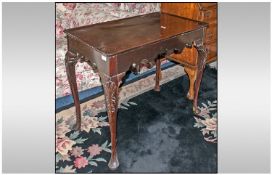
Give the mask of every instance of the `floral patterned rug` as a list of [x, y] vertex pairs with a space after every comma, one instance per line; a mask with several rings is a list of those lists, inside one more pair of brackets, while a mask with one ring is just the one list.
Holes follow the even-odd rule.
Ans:
[[[93, 172], [93, 169], [103, 162], [107, 163], [109, 159], [111, 151], [111, 147], [110, 138], [108, 137], [109, 129], [109, 125], [107, 119], [107, 115], [99, 115], [93, 112], [96, 109], [87, 109], [84, 105], [83, 110], [81, 132], [72, 130], [75, 124], [74, 116], [72, 115], [65, 117], [59, 117], [56, 122], [56, 173], [72, 173], [79, 172], [89, 173]], [[132, 102], [123, 102], [119, 108], [123, 109], [127, 109], [131, 105], [137, 105]], [[108, 157], [107, 161], [105, 157]]]
[[[115, 172], [123, 172], [127, 173], [136, 172], [144, 172], [148, 173], [153, 172], [206, 173], [213, 173], [217, 172], [217, 79], [217, 70], [207, 67], [204, 74], [199, 96], [199, 101], [201, 113], [197, 116], [192, 113], [192, 102], [186, 99], [186, 94], [188, 87], [188, 80], [187, 76], [183, 76], [161, 86], [161, 92], [148, 91], [131, 99], [123, 100], [119, 106], [118, 123], [118, 154], [120, 163], [120, 167]], [[91, 105], [83, 104], [82, 109], [82, 132], [74, 131], [73, 128], [75, 123], [74, 108], [67, 109], [56, 114], [56, 173], [86, 173], [111, 172], [107, 166], [110, 157], [111, 149], [108, 121], [103, 100], [103, 98]]]
[[[104, 120], [106, 120], [108, 116], [97, 116], [89, 110], [85, 110], [83, 113], [82, 128], [82, 132], [71, 130], [74, 125], [73, 115], [67, 118], [60, 118], [57, 120], [56, 137], [57, 137], [56, 144], [56, 161], [57, 165], [56, 168], [56, 172], [64, 172], [71, 173], [78, 172], [82, 171], [87, 173], [92, 172], [93, 167], [97, 166], [102, 162], [108, 162], [105, 158], [105, 154], [110, 153], [110, 143], [106, 137], [102, 140], [98, 137], [102, 137], [105, 133], [102, 134], [102, 127], [108, 127], [108, 122]], [[97, 138], [97, 140], [93, 139]]]
[[217, 141], [217, 100], [212, 101], [214, 102], [209, 101], [208, 100], [206, 104], [204, 103], [202, 103], [202, 107], [198, 107], [201, 111], [198, 117], [195, 116], [196, 123], [194, 125], [194, 127], [199, 128], [202, 133], [205, 140], [209, 142], [216, 143]]

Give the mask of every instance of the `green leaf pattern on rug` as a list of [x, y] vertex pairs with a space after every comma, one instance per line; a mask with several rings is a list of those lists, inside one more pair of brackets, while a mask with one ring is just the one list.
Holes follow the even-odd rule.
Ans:
[[78, 144], [82, 144], [87, 140], [89, 139], [87, 138], [83, 139], [82, 137], [77, 139], [74, 141]]
[[72, 134], [70, 134], [69, 138], [72, 140], [76, 139], [79, 135], [79, 131], [77, 131], [73, 132]]
[[98, 164], [94, 161], [89, 161], [89, 164], [93, 166], [98, 166]]
[[101, 128], [94, 128], [91, 130], [95, 133], [98, 133], [99, 135], [103, 134], [101, 132]]
[[59, 162], [60, 161], [62, 157], [61, 154], [57, 153], [55, 156], [56, 160], [56, 162]]
[[138, 105], [134, 102], [129, 102], [129, 100], [124, 100], [119, 106], [119, 108], [123, 109], [128, 110], [128, 109], [132, 104], [133, 106]]
[[107, 151], [105, 152], [111, 153], [111, 149], [108, 148], [111, 147], [111, 143], [109, 144], [108, 145], [108, 141], [107, 141], [101, 145], [102, 150]]

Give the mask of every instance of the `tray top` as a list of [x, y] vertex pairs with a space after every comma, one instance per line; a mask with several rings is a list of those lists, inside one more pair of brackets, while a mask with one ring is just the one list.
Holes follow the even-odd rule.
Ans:
[[64, 32], [69, 36], [74, 37], [79, 40], [92, 47], [103, 54], [108, 55], [113, 55], [133, 49], [139, 47], [166, 39], [184, 33], [197, 30], [207, 26], [207, 24], [202, 22], [195, 21], [185, 18], [175, 16], [167, 14], [157, 12], [144, 15], [101, 23], [79, 27], [65, 30]]

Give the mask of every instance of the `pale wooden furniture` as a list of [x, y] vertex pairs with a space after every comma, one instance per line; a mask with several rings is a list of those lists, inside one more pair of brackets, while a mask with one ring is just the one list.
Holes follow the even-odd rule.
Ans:
[[[217, 3], [161, 3], [161, 12], [175, 15], [199, 21], [207, 22], [209, 25], [206, 32], [205, 42], [207, 49], [208, 55], [206, 63], [214, 62], [217, 58]], [[196, 49], [192, 48], [187, 48], [180, 54], [172, 54], [171, 56], [173, 60], [179, 62], [183, 62], [185, 70], [188, 75], [190, 80], [190, 84], [189, 91], [187, 97], [192, 100], [194, 99], [194, 86], [196, 78], [197, 60], [197, 53]]]

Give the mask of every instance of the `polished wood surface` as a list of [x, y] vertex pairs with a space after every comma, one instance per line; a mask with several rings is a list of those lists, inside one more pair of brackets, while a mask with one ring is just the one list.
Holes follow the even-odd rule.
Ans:
[[[206, 63], [214, 62], [217, 58], [217, 3], [161, 3], [161, 12], [171, 14], [199, 21], [207, 22], [209, 25], [206, 31], [205, 42], [208, 54]], [[180, 54], [172, 54], [171, 56], [172, 60], [183, 63], [186, 72], [190, 80], [190, 85], [189, 90], [187, 95], [188, 99], [193, 99], [195, 93], [194, 91], [195, 79], [195, 75], [197, 71], [197, 50], [193, 48], [187, 48]]]
[[186, 32], [200, 29], [204, 23], [203, 24], [190, 20], [167, 14], [162, 14], [157, 12], [146, 15], [139, 16], [128, 18], [102, 23], [65, 30], [67, 34], [77, 38], [83, 42], [96, 49], [103, 54], [108, 55], [113, 55], [139, 47], [143, 45], [149, 44], [170, 38], [170, 37], [181, 34]]
[[68, 49], [65, 59], [66, 70], [74, 101], [76, 112], [76, 129], [80, 130], [81, 113], [75, 76], [75, 65], [78, 61], [82, 62], [84, 61], [88, 63], [97, 70], [101, 78], [101, 82], [103, 86], [106, 104], [110, 127], [111, 143], [111, 157], [108, 165], [110, 169], [116, 169], [119, 165], [117, 153], [117, 135], [116, 127], [118, 107], [119, 91], [119, 87], [122, 83], [124, 77], [129, 69], [138, 70], [138, 66], [144, 62], [146, 64], [152, 62], [156, 63], [156, 81], [154, 90], [159, 91], [161, 72], [160, 65], [161, 59], [167, 58], [172, 54], [182, 53], [185, 48], [190, 48], [195, 47], [198, 53], [197, 55], [194, 92], [193, 105], [194, 112], [198, 113], [197, 106], [197, 96], [203, 72], [207, 58], [207, 54], [204, 40], [207, 23], [192, 20], [180, 17], [162, 13], [154, 13], [120, 20], [113, 21], [71, 29], [65, 31], [67, 35]]

